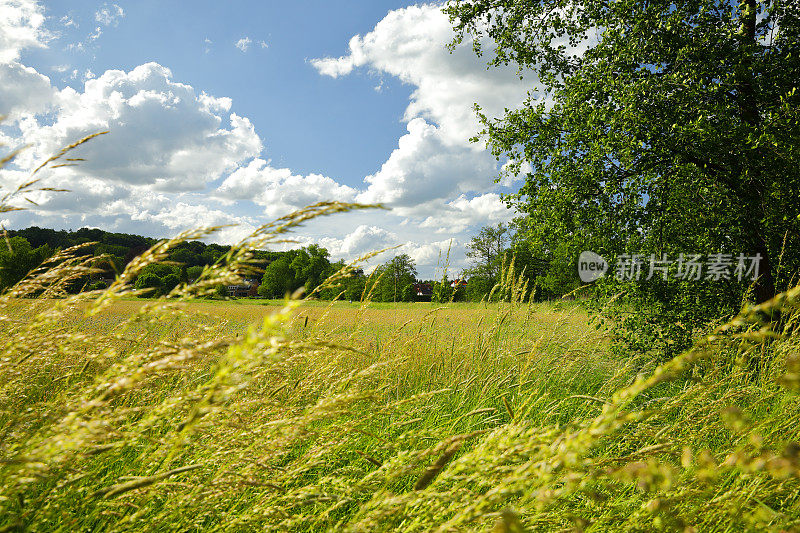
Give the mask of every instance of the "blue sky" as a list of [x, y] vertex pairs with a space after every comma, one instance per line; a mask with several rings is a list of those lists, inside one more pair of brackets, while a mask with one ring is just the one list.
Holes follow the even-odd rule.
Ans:
[[[366, 33], [391, 10], [408, 6], [414, 2], [353, 1], [345, 2], [315, 1], [199, 1], [167, 2], [151, 0], [119, 1], [108, 6], [118, 5], [124, 12], [117, 25], [105, 30], [95, 18], [100, 3], [51, 0], [45, 3], [48, 15], [58, 20], [66, 16], [77, 25], [63, 28], [62, 44], [85, 43], [83, 51], [55, 45], [44, 49], [31, 49], [22, 54], [23, 63], [38, 66], [60, 87], [67, 85], [79, 90], [84, 86], [81, 78], [72, 80], [52, 68], [67, 65], [83, 74], [88, 69], [97, 74], [110, 69], [129, 70], [151, 61], [170, 67], [175, 78], [212, 94], [233, 98], [232, 111], [250, 118], [275, 162], [303, 173], [320, 172], [340, 177], [344, 183], [353, 184], [378, 168], [405, 129], [400, 121], [411, 90], [392, 77], [363, 74], [336, 80], [321, 77], [307, 61], [313, 57], [342, 55], [351, 36]], [[245, 53], [234, 45], [244, 37], [253, 41]], [[104, 33], [90, 45], [85, 41], [100, 26]], [[383, 83], [381, 93], [373, 89]]]
[[0, 182], [6, 189], [25, 179], [27, 170], [62, 145], [98, 129], [111, 129], [110, 135], [80, 150], [88, 161], [80, 167], [48, 172], [45, 184], [68, 187], [73, 193], [38, 195], [39, 208], [4, 217], [7, 228], [31, 225], [78, 228], [84, 225], [164, 237], [195, 225], [237, 224], [216, 237], [227, 243], [277, 216], [307, 204], [326, 199], [385, 203], [392, 211], [356, 214], [314, 223], [296, 236], [300, 244], [318, 242], [330, 249], [334, 257], [351, 259], [374, 248], [397, 245], [414, 257], [422, 275], [431, 275], [441, 252], [451, 249], [455, 269], [465, 266], [464, 245], [481, 226], [511, 219], [498, 195], [519, 185], [512, 176], [501, 187], [493, 182], [501, 167], [483, 147], [466, 141], [478, 128], [471, 106], [477, 101], [495, 114], [522, 101], [528, 88], [511, 69], [488, 71], [467, 44], [451, 54], [444, 48], [453, 35], [439, 5], [380, 1], [134, 1], [99, 2], [0, 0], [0, 97], [0, 105], [9, 118], [0, 130], [2, 144], [31, 146], [12, 168], [0, 173]]

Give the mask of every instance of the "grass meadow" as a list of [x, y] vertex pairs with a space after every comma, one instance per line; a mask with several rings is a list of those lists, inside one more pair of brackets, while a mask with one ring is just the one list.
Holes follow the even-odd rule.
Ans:
[[[91, 269], [88, 260], [69, 250], [0, 297], [0, 531], [657, 531], [798, 531], [800, 398], [800, 343], [794, 331], [800, 288], [740, 314], [673, 360], [658, 365], [652, 357], [620, 355], [578, 302], [529, 304], [510, 275], [504, 279], [507, 302], [487, 304], [399, 304], [246, 301], [218, 302], [199, 299], [220, 282], [244, 275], [248, 245], [235, 249], [191, 286], [181, 285], [159, 300], [133, 299], [132, 281], [145, 264], [163, 259], [171, 245], [194, 234], [163, 243], [134, 260], [108, 289], [68, 296], [63, 285]], [[782, 331], [770, 329], [761, 318], [778, 308], [783, 311]]]

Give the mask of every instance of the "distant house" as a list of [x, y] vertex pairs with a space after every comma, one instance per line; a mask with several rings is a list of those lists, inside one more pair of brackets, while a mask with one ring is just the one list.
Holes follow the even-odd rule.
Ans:
[[226, 288], [228, 297], [235, 298], [242, 298], [258, 296], [258, 290], [259, 284], [258, 280], [252, 279], [246, 279], [242, 284], [234, 285], [228, 285]]
[[431, 301], [433, 293], [433, 287], [431, 283], [426, 283], [415, 283], [413, 286], [416, 301]]

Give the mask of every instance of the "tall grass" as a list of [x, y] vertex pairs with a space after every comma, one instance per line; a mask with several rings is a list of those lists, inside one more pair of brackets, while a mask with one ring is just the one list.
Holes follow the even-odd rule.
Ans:
[[310, 217], [348, 210], [345, 204], [320, 204], [255, 232], [192, 285], [178, 286], [169, 296], [139, 305], [124, 301], [136, 272], [150, 262], [161, 260], [178, 241], [207, 234], [195, 231], [162, 243], [132, 263], [107, 290], [65, 297], [60, 282], [88, 269], [74, 249], [0, 297], [3, 335], [0, 357], [0, 522], [6, 530], [373, 530], [440, 531], [487, 530], [792, 530], [798, 528], [798, 401], [792, 390], [800, 384], [800, 355], [790, 319], [786, 332], [774, 333], [758, 320], [772, 309], [796, 310], [800, 288], [741, 315], [668, 364], [643, 369], [640, 361], [612, 359], [602, 334], [587, 326], [584, 312], [575, 304], [560, 310], [515, 299], [508, 303], [370, 309], [370, 305], [306, 308], [291, 298], [245, 330], [222, 319], [228, 312], [193, 302], [217, 283], [247, 275], [250, 252]]
[[[254, 325], [239, 307], [207, 306], [195, 301], [219, 283], [235, 281], [251, 273], [252, 251], [285, 238], [285, 233], [308, 219], [361, 207], [323, 202], [258, 229], [190, 285], [181, 285], [159, 300], [131, 304], [132, 282], [145, 265], [163, 260], [179, 241], [206, 236], [215, 228], [185, 233], [158, 245], [132, 262], [109, 289], [69, 296], [64, 289], [69, 280], [92, 271], [78, 249], [67, 250], [0, 297], [0, 529], [7, 531], [145, 530], [406, 531], [681, 531], [799, 530], [800, 459], [799, 427], [800, 345], [796, 334], [799, 288], [743, 313], [697, 342], [691, 350], [660, 366], [610, 355], [603, 333], [590, 328], [580, 307], [571, 304], [561, 309], [521, 301], [525, 291], [517, 276], [507, 275], [499, 292], [512, 296], [507, 303], [372, 309], [369, 304], [307, 308], [296, 298], [264, 313], [253, 305]], [[781, 332], [762, 321], [780, 308], [784, 319]]]

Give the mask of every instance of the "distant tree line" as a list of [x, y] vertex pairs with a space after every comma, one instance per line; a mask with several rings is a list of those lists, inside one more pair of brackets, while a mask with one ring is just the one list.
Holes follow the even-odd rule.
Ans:
[[[156, 244], [157, 239], [131, 234], [109, 232], [99, 229], [82, 228], [77, 230], [58, 230], [36, 227], [7, 231], [8, 238], [0, 250], [0, 289], [6, 289], [19, 281], [58, 251], [84, 244], [82, 254], [97, 257], [94, 265], [98, 272], [75, 281], [69, 289], [72, 293], [104, 288], [136, 257]], [[213, 264], [229, 251], [230, 247], [212, 243], [208, 244], [200, 241], [188, 241], [177, 245], [168, 256], [166, 264], [155, 264], [145, 267], [135, 281], [136, 288], [151, 289], [149, 295], [158, 296], [166, 293], [182, 282], [186, 282], [197, 279], [205, 266]], [[257, 259], [266, 264], [280, 256], [279, 252], [265, 252], [257, 252]]]
[[[254, 258], [263, 272], [258, 282], [257, 294], [264, 298], [282, 298], [301, 289], [304, 294], [327, 300], [338, 298], [349, 301], [358, 301], [367, 297], [376, 302], [451, 301], [481, 301], [491, 293], [513, 254], [518, 254], [516, 268], [532, 278], [531, 287], [542, 281], [535, 276], [539, 271], [526, 256], [513, 248], [508, 227], [500, 225], [483, 228], [467, 247], [472, 266], [455, 279], [419, 280], [415, 263], [408, 254], [401, 254], [376, 267], [369, 275], [359, 269], [337, 284], [321, 286], [326, 279], [345, 266], [344, 261], [331, 261], [329, 251], [315, 244], [286, 252], [257, 251]], [[25, 229], [7, 231], [8, 239], [0, 250], [0, 290], [12, 286], [58, 251], [83, 244], [83, 253], [96, 257], [96, 273], [75, 281], [70, 288], [73, 293], [104, 288], [136, 257], [157, 243], [156, 238], [84, 228], [73, 231], [32, 227]], [[154, 264], [145, 267], [134, 282], [137, 289], [148, 289], [147, 296], [159, 296], [167, 293], [179, 284], [193, 281], [199, 277], [206, 266], [214, 264], [230, 250], [229, 246], [197, 241], [189, 241], [176, 245], [164, 263]], [[227, 292], [221, 286], [216, 294], [223, 297]], [[499, 299], [503, 295], [495, 291], [494, 297]]]

